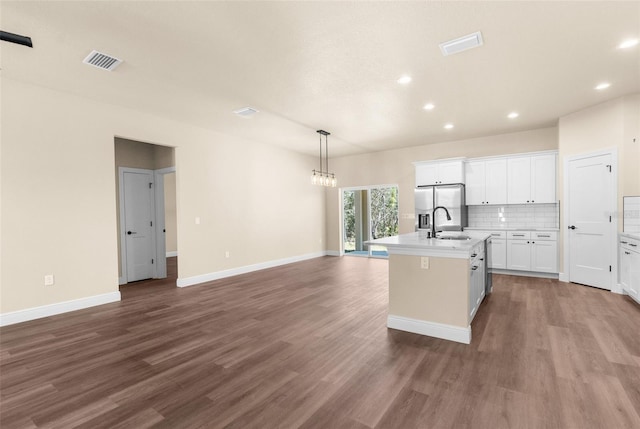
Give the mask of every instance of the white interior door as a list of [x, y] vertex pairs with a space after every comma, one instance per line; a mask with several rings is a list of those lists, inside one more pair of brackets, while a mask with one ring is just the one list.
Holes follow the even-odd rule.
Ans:
[[139, 170], [135, 171], [124, 171], [121, 177], [123, 183], [124, 221], [122, 225], [125, 242], [126, 274], [128, 282], [151, 278], [154, 276], [155, 243], [153, 222], [154, 218], [153, 172], [149, 170]]
[[615, 200], [614, 174], [612, 170], [612, 154], [601, 155], [569, 160], [568, 165], [568, 205], [569, 215], [567, 221], [567, 225], [569, 229], [569, 281], [605, 289], [611, 290], [613, 274], [611, 268], [613, 262], [612, 241], [614, 237], [611, 220]]

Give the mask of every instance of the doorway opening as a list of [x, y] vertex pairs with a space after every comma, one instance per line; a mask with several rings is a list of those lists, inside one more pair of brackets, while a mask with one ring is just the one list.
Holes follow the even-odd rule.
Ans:
[[378, 185], [366, 187], [347, 188], [341, 189], [342, 213], [342, 253], [346, 255], [384, 258], [388, 257], [387, 249], [383, 246], [365, 244], [369, 240], [397, 235], [398, 231], [398, 185]]
[[[120, 286], [133, 283], [140, 284], [151, 279], [171, 279], [168, 268], [177, 270], [176, 197], [175, 180], [176, 176], [174, 148], [135, 141], [116, 137], [114, 141], [115, 149], [115, 172], [117, 195], [118, 254], [119, 270], [119, 282]], [[176, 284], [175, 277], [172, 281], [174, 288]]]

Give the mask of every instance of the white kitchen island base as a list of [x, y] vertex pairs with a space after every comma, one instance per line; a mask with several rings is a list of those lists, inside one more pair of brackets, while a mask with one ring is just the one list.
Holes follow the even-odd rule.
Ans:
[[471, 340], [471, 323], [485, 295], [485, 274], [486, 260], [484, 256], [486, 235], [472, 235], [470, 240], [449, 240], [431, 239], [419, 233], [413, 233], [371, 241], [372, 243], [386, 246], [389, 253], [389, 313], [386, 325], [391, 328], [468, 344]]

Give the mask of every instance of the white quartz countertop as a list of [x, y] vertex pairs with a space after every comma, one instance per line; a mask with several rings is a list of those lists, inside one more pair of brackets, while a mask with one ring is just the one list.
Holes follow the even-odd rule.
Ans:
[[465, 227], [463, 231], [559, 231], [559, 228], [526, 228], [504, 227]]
[[622, 232], [618, 234], [621, 236], [623, 236], [640, 240], [640, 233], [632, 232]]
[[461, 232], [447, 232], [439, 233], [438, 236], [467, 236], [471, 238], [467, 240], [451, 240], [428, 238], [426, 232], [417, 232], [388, 237], [369, 241], [365, 243], [385, 246], [390, 254], [460, 258], [469, 258], [473, 249], [485, 240], [491, 236], [487, 234], [475, 231], [465, 231]]

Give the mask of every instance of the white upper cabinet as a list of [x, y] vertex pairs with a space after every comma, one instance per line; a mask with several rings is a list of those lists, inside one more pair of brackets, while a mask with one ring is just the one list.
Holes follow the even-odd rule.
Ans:
[[546, 155], [533, 156], [531, 159], [531, 193], [532, 203], [554, 203], [557, 201], [556, 194], [556, 154]]
[[542, 155], [514, 157], [507, 159], [507, 200], [508, 204], [556, 203], [556, 154], [545, 154]]
[[491, 160], [483, 160], [466, 162], [465, 173], [466, 199], [467, 205], [507, 204], [507, 159], [493, 159]]
[[415, 170], [416, 186], [423, 186], [443, 184], [464, 183], [464, 164], [461, 158], [454, 160], [419, 162], [414, 162]]

